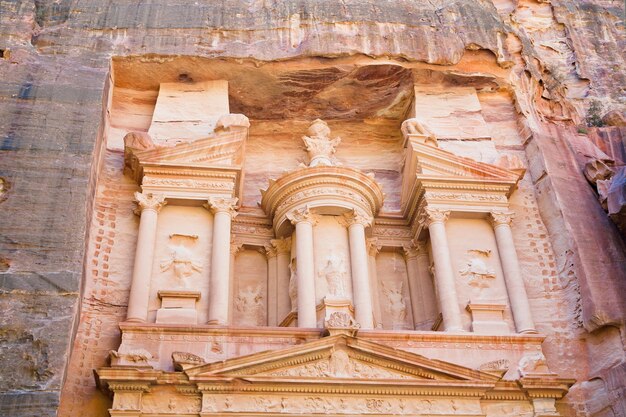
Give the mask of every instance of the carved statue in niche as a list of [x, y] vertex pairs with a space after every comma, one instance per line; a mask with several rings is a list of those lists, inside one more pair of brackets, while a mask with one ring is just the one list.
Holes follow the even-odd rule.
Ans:
[[261, 318], [263, 307], [262, 303], [261, 288], [259, 287], [254, 288], [252, 287], [247, 287], [235, 298], [235, 307], [238, 313], [241, 324], [258, 326]]
[[346, 275], [343, 258], [342, 260], [338, 255], [333, 254], [328, 257], [327, 262], [323, 270], [319, 271], [318, 275], [326, 280], [328, 291], [327, 297], [330, 299], [344, 299], [347, 297], [345, 287], [345, 275]]
[[394, 328], [400, 328], [404, 326], [407, 313], [406, 304], [403, 295], [403, 282], [388, 282], [382, 281], [382, 287], [383, 293], [388, 301], [386, 308], [387, 313], [391, 319], [393, 329]]
[[293, 312], [297, 311], [297, 265], [296, 258], [293, 258], [289, 264], [290, 272], [290, 276], [288, 292], [290, 298], [291, 304], [291, 311]]
[[486, 262], [492, 252], [489, 250], [481, 250], [475, 249], [467, 251], [470, 257], [464, 268], [459, 271], [461, 276], [468, 278], [468, 284], [473, 287], [479, 289], [489, 288], [496, 277], [495, 272], [492, 268], [489, 268]]
[[171, 251], [169, 258], [160, 263], [160, 267], [162, 272], [172, 269], [177, 281], [178, 286], [186, 289], [191, 287], [189, 280], [196, 272], [202, 271], [202, 265], [193, 256], [192, 248], [196, 243], [198, 236], [194, 235], [172, 234], [170, 237], [171, 243], [169, 247]]
[[331, 155], [335, 153], [335, 149], [341, 141], [339, 137], [332, 139], [330, 137], [330, 129], [326, 123], [320, 119], [316, 119], [311, 125], [306, 133], [310, 136], [303, 136], [303, 140], [306, 146], [310, 161], [309, 163], [309, 167], [321, 166], [332, 166], [337, 165], [331, 160]]

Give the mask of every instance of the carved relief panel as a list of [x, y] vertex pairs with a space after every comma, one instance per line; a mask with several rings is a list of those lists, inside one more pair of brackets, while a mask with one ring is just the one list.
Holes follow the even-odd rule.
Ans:
[[492, 304], [504, 306], [504, 318], [510, 328], [514, 328], [505, 284], [494, 234], [488, 221], [483, 219], [466, 219], [453, 217], [449, 219], [446, 227], [452, 262], [456, 278], [456, 286], [458, 299], [466, 330], [470, 330], [471, 315], [466, 309], [468, 302], [475, 304]]
[[[237, 325], [252, 326], [267, 326], [267, 309], [268, 303], [267, 280], [267, 256], [257, 249], [245, 247], [237, 253], [235, 260], [233, 302], [232, 306], [233, 310], [233, 324]], [[271, 300], [272, 304], [277, 300]]]
[[345, 299], [352, 300], [352, 285], [348, 234], [346, 228], [341, 222], [339, 216], [320, 215], [314, 229], [314, 252], [315, 260], [316, 304], [320, 303], [325, 296], [333, 299]]
[[198, 313], [198, 323], [205, 323], [208, 306], [208, 299], [212, 229], [212, 214], [207, 210], [201, 207], [194, 207], [167, 205], [159, 213], [150, 291], [150, 299], [148, 321], [154, 323], [157, 310], [162, 306], [158, 296], [158, 291], [183, 291], [200, 292], [200, 297], [196, 305]]
[[381, 251], [376, 258], [376, 264], [379, 294], [378, 295], [381, 310], [383, 329], [413, 329], [413, 325], [411, 305], [406, 264], [402, 255], [396, 252]]

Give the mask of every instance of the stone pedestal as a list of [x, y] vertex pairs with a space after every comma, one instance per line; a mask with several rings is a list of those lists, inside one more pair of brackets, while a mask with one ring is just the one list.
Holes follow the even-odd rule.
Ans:
[[161, 301], [161, 308], [157, 310], [156, 319], [156, 323], [179, 324], [185, 324], [198, 325], [197, 316], [196, 303], [200, 298], [200, 292], [194, 291], [162, 290], [157, 293]]
[[470, 303], [467, 305], [466, 309], [472, 316], [472, 332], [486, 334], [509, 334], [510, 332], [507, 324], [503, 318], [503, 313], [506, 307], [504, 304], [480, 303]]
[[354, 308], [350, 300], [346, 299], [336, 299], [325, 297], [317, 309], [319, 327], [324, 327], [331, 335], [338, 334], [342, 334], [347, 332], [351, 333], [360, 328], [354, 318]]

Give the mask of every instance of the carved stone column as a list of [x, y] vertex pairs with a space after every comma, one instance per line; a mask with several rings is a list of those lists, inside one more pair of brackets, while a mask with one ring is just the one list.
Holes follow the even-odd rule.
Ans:
[[288, 290], [289, 286], [290, 274], [289, 266], [291, 250], [291, 238], [283, 238], [271, 240], [271, 245], [276, 255], [275, 259], [276, 267], [275, 275], [276, 279], [275, 302], [276, 325], [280, 324], [291, 311], [292, 308]]
[[[229, 280], [229, 295], [228, 300], [229, 306], [233, 305], [235, 298], [235, 282], [234, 278], [235, 274], [235, 268], [237, 255], [241, 250], [243, 248], [243, 244], [239, 240], [235, 238], [231, 238], [230, 247], [230, 257]], [[233, 323], [233, 309], [229, 307], [228, 314], [228, 323]]]
[[135, 198], [138, 204], [138, 209], [134, 212], [140, 215], [140, 221], [132, 279], [127, 314], [127, 321], [134, 322], [146, 322], [148, 312], [149, 296], [157, 228], [157, 215], [161, 208], [166, 204], [164, 196], [151, 194], [143, 194], [136, 191]]
[[523, 281], [510, 225], [513, 213], [509, 212], [494, 212], [491, 213], [491, 219], [494, 230], [501, 263], [503, 269], [506, 286], [517, 331], [520, 333], [536, 333], [535, 327], [533, 321], [527, 295]]
[[288, 214], [287, 217], [296, 228], [296, 258], [298, 318], [298, 327], [305, 328], [313, 328], [317, 327], [314, 273], [314, 256], [313, 233], [313, 226], [316, 222], [314, 214], [306, 207], [304, 209], [296, 210]]
[[461, 314], [456, 292], [455, 276], [453, 271], [445, 226], [445, 222], [450, 212], [426, 207], [422, 215], [422, 220], [429, 230], [435, 267], [435, 279], [438, 292], [445, 331], [462, 331], [462, 325]]
[[368, 254], [366, 246], [365, 231], [365, 226], [370, 226], [372, 222], [372, 218], [355, 210], [348, 214], [343, 215], [348, 227], [351, 264], [353, 291], [353, 298], [355, 310], [355, 319], [360, 325], [362, 329], [370, 329], [374, 328], [373, 317], [372, 300], [368, 267]]
[[268, 326], [278, 326], [277, 311], [278, 307], [277, 292], [277, 252], [275, 247], [270, 244], [264, 245], [267, 262], [267, 316]]
[[437, 313], [436, 301], [434, 297], [435, 294], [432, 281], [430, 277], [428, 252], [425, 243], [412, 241], [410, 244], [403, 247], [406, 262], [414, 324], [415, 330], [430, 330], [431, 327]]
[[214, 214], [214, 222], [212, 242], [211, 267], [211, 277], [209, 293], [209, 307], [208, 324], [219, 325], [227, 325], [231, 301], [229, 298], [230, 294], [230, 264], [231, 260], [230, 251], [231, 221], [236, 216], [235, 207], [237, 200], [236, 198], [210, 198], [205, 206]]
[[374, 323], [375, 328], [382, 328], [382, 317], [379, 293], [376, 258], [381, 248], [377, 241], [377, 238], [369, 238], [366, 242], [369, 258], [369, 266], [370, 288], [372, 296], [373, 307]]

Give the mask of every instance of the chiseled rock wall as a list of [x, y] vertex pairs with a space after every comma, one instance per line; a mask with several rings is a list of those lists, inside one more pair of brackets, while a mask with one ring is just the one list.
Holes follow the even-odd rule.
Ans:
[[[112, 298], [99, 298], [96, 291], [81, 299], [84, 277], [109, 268], [106, 244], [116, 233], [131, 241], [133, 226], [117, 227], [115, 217], [97, 215], [105, 209], [94, 206], [96, 173], [105, 164], [99, 132], [111, 56], [148, 54], [243, 58], [271, 60], [310, 56], [330, 57], [360, 54], [446, 66], [456, 64], [455, 71], [463, 72], [463, 58], [468, 50], [485, 50], [485, 74], [497, 67], [509, 69], [510, 88], [505, 89], [515, 102], [516, 112], [492, 110], [488, 124], [518, 123], [525, 145], [509, 145], [525, 152], [540, 216], [555, 254], [557, 275], [545, 279], [559, 291], [562, 315], [544, 345], [550, 362], [577, 363], [576, 376], [580, 382], [571, 390], [566, 415], [609, 417], [626, 415], [623, 383], [625, 376], [623, 346], [626, 265], [623, 240], [603, 212], [576, 162], [571, 144], [592, 97], [601, 100], [603, 110], [625, 111], [621, 86], [626, 85], [625, 43], [622, 2], [609, 0], [577, 1], [397, 1], [384, 4], [376, 0], [346, 1], [201, 1], [196, 5], [185, 0], [129, 1], [12, 1], [0, 0], [0, 312], [0, 416], [55, 416], [82, 304], [93, 314], [119, 320], [125, 315], [124, 293]], [[88, 410], [107, 409], [103, 398], [92, 395], [91, 369], [98, 364], [77, 345], [72, 358], [76, 370], [84, 374], [85, 387], [66, 390], [68, 396], [84, 396], [86, 400], [63, 406], [61, 415], [82, 415]], [[102, 359], [119, 334], [100, 328], [96, 316], [85, 330], [93, 340], [102, 340]], [[83, 265], [86, 253], [85, 238], [92, 223], [100, 226], [102, 246], [88, 249], [92, 255], [99, 249], [96, 264]], [[129, 195], [134, 186], [128, 179], [115, 192]], [[102, 185], [118, 176], [117, 172], [98, 173]], [[104, 204], [115, 204], [119, 196], [105, 195]], [[127, 207], [106, 206], [106, 211], [131, 209]]]

